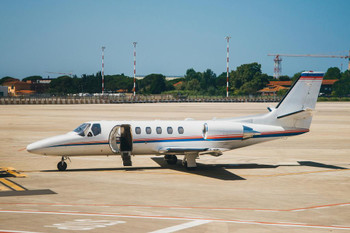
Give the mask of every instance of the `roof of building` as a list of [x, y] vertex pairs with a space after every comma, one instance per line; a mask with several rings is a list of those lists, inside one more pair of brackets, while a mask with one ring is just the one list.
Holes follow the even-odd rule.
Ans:
[[327, 79], [322, 81], [322, 85], [333, 85], [336, 81], [337, 83], [338, 79], [334, 79], [330, 80], [331, 79]]
[[36, 92], [32, 90], [31, 90], [21, 90], [16, 92], [19, 94], [32, 94]]
[[[268, 85], [267, 83], [268, 86], [273, 85], [288, 86], [289, 88], [292, 84], [292, 81], [270, 81]], [[322, 81], [322, 85], [332, 85], [339, 80], [337, 79], [323, 79]]]
[[281, 90], [287, 89], [289, 89], [285, 87], [280, 85], [271, 85], [269, 86], [264, 88], [258, 91], [258, 92], [271, 93], [277, 92]]
[[291, 86], [292, 82], [293, 81], [270, 81], [268, 85], [272, 85], [287, 86]]
[[174, 84], [172, 85], [175, 87], [182, 84], [183, 82], [184, 81], [180, 81]]

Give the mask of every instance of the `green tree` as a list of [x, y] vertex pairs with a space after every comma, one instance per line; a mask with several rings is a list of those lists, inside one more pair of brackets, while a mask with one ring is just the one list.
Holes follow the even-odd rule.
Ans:
[[17, 81], [18, 81], [20, 80], [9, 76], [6, 76], [1, 79], [0, 80], [0, 85], [6, 82]]
[[341, 72], [339, 68], [337, 67], [332, 67], [328, 68], [328, 69], [324, 76], [324, 79], [340, 79], [341, 77]]
[[64, 94], [79, 93], [82, 79], [75, 77], [76, 78], [72, 78], [68, 76], [61, 76], [57, 78], [52, 80], [50, 84], [50, 92], [54, 94]]
[[283, 75], [279, 77], [279, 81], [289, 81], [292, 79], [290, 77], [286, 75]]
[[28, 81], [32, 81], [41, 80], [42, 78], [42, 76], [31, 76], [27, 77], [21, 80], [24, 82]]
[[340, 79], [336, 82], [334, 83], [332, 95], [339, 96], [339, 97], [348, 96], [350, 95], [350, 71], [348, 70], [344, 72], [343, 72]]
[[200, 84], [202, 91], [207, 91], [209, 87], [216, 87], [215, 83], [216, 81], [216, 74], [210, 69], [208, 69], [202, 73], [201, 77]]
[[252, 63], [248, 64], [244, 64], [238, 67], [236, 71], [231, 71], [230, 76], [230, 83], [232, 83], [233, 90], [235, 91], [235, 94], [256, 94], [256, 92], [264, 87], [268, 84], [269, 80], [269, 76], [266, 74], [262, 74], [261, 69], [261, 65], [257, 63]]
[[105, 86], [106, 91], [110, 91], [114, 92], [120, 89], [127, 90], [128, 92], [132, 92], [133, 86], [133, 78], [126, 76], [123, 74], [119, 75], [106, 75], [105, 78]]
[[140, 81], [140, 91], [145, 94], [159, 94], [166, 90], [166, 87], [165, 76], [164, 76], [160, 74], [152, 74], [148, 75], [141, 80]]
[[297, 72], [299, 73], [295, 73], [291, 79], [292, 83], [293, 83], [300, 77], [302, 72]]
[[192, 80], [193, 79], [197, 79], [199, 82], [201, 79], [201, 74], [200, 72], [196, 72], [193, 68], [191, 68], [186, 71], [186, 75], [184, 77], [186, 81]]
[[187, 90], [200, 91], [201, 89], [200, 83], [197, 79], [193, 79], [191, 80], [186, 82], [186, 84], [185, 89]]

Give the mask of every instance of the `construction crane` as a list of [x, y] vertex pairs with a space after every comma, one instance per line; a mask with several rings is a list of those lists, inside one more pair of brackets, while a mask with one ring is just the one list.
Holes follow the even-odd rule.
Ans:
[[47, 72], [45, 73], [54, 74], [67, 75], [71, 77], [73, 75], [72, 72], [68, 73], [58, 72]]
[[324, 55], [306, 54], [268, 54], [268, 56], [274, 56], [274, 78], [278, 79], [280, 77], [282, 69], [281, 64], [282, 60], [281, 56], [288, 57], [313, 57], [332, 58], [338, 58], [349, 59], [348, 66], [348, 70], [350, 70], [350, 50], [348, 56], [330, 55]]

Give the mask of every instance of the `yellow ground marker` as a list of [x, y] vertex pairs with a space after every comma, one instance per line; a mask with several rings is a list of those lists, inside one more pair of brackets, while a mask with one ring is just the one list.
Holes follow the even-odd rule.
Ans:
[[0, 168], [0, 172], [5, 172], [13, 176], [18, 178], [22, 178], [27, 177], [27, 175], [19, 173], [20, 172], [17, 172], [15, 168], [9, 167], [3, 167], [5, 168]]
[[4, 178], [0, 178], [0, 182], [15, 191], [24, 191], [27, 189], [24, 189], [24, 188], [9, 180]]
[[3, 191], [10, 191], [10, 189], [4, 185], [0, 183], [0, 192]]

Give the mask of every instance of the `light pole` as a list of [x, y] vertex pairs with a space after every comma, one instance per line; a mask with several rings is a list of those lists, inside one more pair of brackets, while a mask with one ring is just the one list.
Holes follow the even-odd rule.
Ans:
[[133, 93], [134, 98], [136, 94], [136, 48], [137, 42], [133, 42], [134, 50], [134, 80]]
[[225, 38], [227, 41], [227, 80], [226, 91], [226, 95], [227, 99], [229, 95], [229, 90], [228, 92], [229, 86], [229, 41], [231, 37], [230, 36], [226, 36]]

